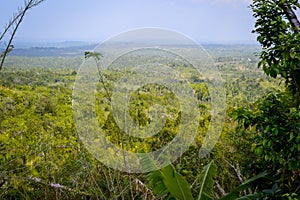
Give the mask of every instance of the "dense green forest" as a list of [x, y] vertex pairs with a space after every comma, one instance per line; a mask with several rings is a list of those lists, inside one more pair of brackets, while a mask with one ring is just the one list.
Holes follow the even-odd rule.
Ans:
[[[79, 66], [85, 57], [31, 57], [9, 56], [6, 61], [4, 69], [0, 74], [1, 78], [1, 140], [1, 199], [8, 199], [45, 199], [79, 199], [102, 199], [106, 198], [119, 199], [155, 199], [155, 191], [151, 191], [151, 174], [132, 174], [110, 169], [95, 159], [86, 149], [79, 139], [74, 122], [72, 112], [72, 91]], [[248, 179], [258, 174], [261, 169], [261, 158], [254, 149], [256, 133], [254, 129], [243, 130], [235, 120], [234, 112], [240, 107], [250, 107], [257, 106], [257, 100], [271, 92], [281, 90], [280, 79], [276, 80], [265, 76], [257, 66], [258, 58], [255, 53], [261, 50], [256, 46], [226, 45], [209, 45], [205, 47], [213, 57], [225, 83], [227, 98], [227, 113], [226, 120], [222, 134], [216, 146], [208, 157], [200, 159], [198, 153], [210, 122], [210, 95], [204, 77], [189, 75], [189, 84], [195, 90], [201, 112], [198, 130], [194, 143], [189, 148], [187, 152], [173, 163], [174, 169], [191, 185], [191, 192], [194, 197], [198, 194], [201, 183], [199, 176], [202, 172], [204, 167], [213, 159], [216, 169], [211, 197], [220, 198], [229, 193]], [[158, 102], [165, 103], [171, 111], [172, 118], [168, 119], [163, 129], [155, 136], [142, 141], [133, 138], [129, 139], [128, 147], [132, 152], [151, 151], [159, 148], [171, 141], [177, 131], [179, 112], [175, 101], [171, 107], [167, 103], [174, 101], [174, 94], [163, 88], [159, 88], [155, 85], [149, 85], [133, 93], [129, 109], [132, 117], [135, 122], [145, 126], [149, 121], [146, 110], [153, 104]], [[97, 105], [98, 109], [98, 121], [105, 127], [107, 138], [116, 145], [122, 146], [121, 132], [116, 125], [101, 86], [99, 86]], [[271, 178], [266, 176], [250, 188], [243, 190], [238, 195], [254, 194], [262, 191], [258, 185], [268, 183], [265, 189], [269, 189], [271, 193], [276, 193], [276, 182], [272, 182]], [[104, 72], [108, 80], [117, 80], [120, 73]], [[179, 63], [169, 63], [170, 66], [175, 66], [184, 69]]]
[[[162, 52], [158, 55], [150, 49], [128, 53], [104, 69], [99, 63], [104, 56], [99, 52], [89, 52], [95, 45], [85, 45], [73, 47], [38, 47], [21, 49], [15, 48], [12, 42], [19, 25], [28, 10], [40, 4], [44, 0], [28, 0], [25, 4], [8, 24], [1, 36], [0, 42], [9, 31], [13, 32], [5, 48], [0, 50], [0, 199], [199, 199], [279, 199], [296, 200], [300, 198], [300, 29], [300, 23], [295, 12], [300, 6], [297, 0], [253, 0], [250, 7], [256, 20], [253, 32], [257, 34], [259, 45], [203, 45], [214, 62], [210, 67], [217, 69], [217, 75], [209, 67], [207, 72], [197, 71], [190, 63], [176, 57], [172, 60], [168, 58], [168, 52]], [[169, 81], [167, 86], [154, 82], [148, 82], [140, 87], [127, 88], [127, 82], [141, 80], [146, 82], [148, 77], [161, 73], [166, 65], [171, 73], [159, 74], [162, 81]], [[221, 94], [222, 86], [226, 90], [226, 108], [219, 109], [213, 106], [218, 98], [213, 94]], [[148, 61], [153, 64], [145, 71], [147, 75], [141, 78], [132, 64], [136, 63], [140, 64]], [[215, 125], [222, 126], [222, 132], [212, 150], [205, 142], [207, 138], [217, 136]], [[87, 76], [80, 76], [85, 62], [88, 66], [92, 61], [98, 68], [91, 73], [92, 68], [87, 68]], [[92, 92], [82, 84], [86, 80], [95, 84]], [[159, 152], [153, 156], [144, 156], [142, 160], [136, 160], [135, 155], [150, 155], [151, 152]], [[130, 123], [137, 125], [129, 132], [137, 135], [126, 134]], [[164, 167], [157, 166], [157, 160], [166, 161]], [[169, 154], [164, 154], [166, 145], [172, 147]], [[156, 121], [162, 122], [158, 128], [151, 125]], [[223, 125], [221, 113], [224, 109], [226, 115]], [[117, 108], [123, 104], [127, 106], [126, 111]], [[129, 99], [122, 91], [131, 91]], [[195, 105], [191, 110], [185, 111], [189, 104]], [[181, 152], [180, 156], [173, 158], [174, 152]], [[181, 99], [175, 94], [182, 94], [186, 98]], [[98, 75], [97, 80], [93, 79], [93, 73]], [[192, 125], [197, 128], [192, 135]], [[182, 128], [187, 135], [180, 135]], [[186, 141], [189, 136], [194, 136], [192, 140]], [[113, 165], [117, 159], [120, 166]], [[81, 89], [82, 95], [78, 95], [78, 88]], [[125, 152], [130, 152], [129, 156], [125, 156]], [[221, 80], [215, 79], [220, 74]], [[194, 98], [187, 98], [191, 93]], [[125, 119], [118, 119], [121, 114]], [[88, 137], [82, 136], [85, 131]], [[184, 145], [172, 142], [179, 141]], [[219, 123], [213, 123], [216, 118]], [[117, 152], [114, 147], [121, 149]], [[96, 111], [94, 116], [92, 109]]]

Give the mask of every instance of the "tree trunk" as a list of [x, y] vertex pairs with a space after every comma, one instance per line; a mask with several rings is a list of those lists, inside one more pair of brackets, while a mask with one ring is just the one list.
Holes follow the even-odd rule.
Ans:
[[295, 13], [289, 5], [285, 4], [284, 9], [283, 7], [286, 16], [293, 27], [297, 32], [300, 36], [300, 24], [298, 19]]

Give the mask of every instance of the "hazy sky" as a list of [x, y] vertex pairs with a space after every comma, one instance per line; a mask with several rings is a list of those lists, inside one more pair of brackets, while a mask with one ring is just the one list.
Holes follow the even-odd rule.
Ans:
[[[86, 41], [100, 42], [110, 37], [129, 30], [144, 27], [157, 27], [171, 29], [185, 34], [201, 43], [208, 43], [212, 42], [217, 43], [255, 43], [255, 35], [251, 33], [254, 22], [251, 11], [249, 7], [250, 1], [244, 0], [46, 0], [45, 2], [29, 11], [16, 35], [16, 41], [52, 42], [81, 40]], [[1, 0], [0, 25], [2, 30], [7, 21], [18, 8], [19, 6], [23, 5], [23, 0]]]

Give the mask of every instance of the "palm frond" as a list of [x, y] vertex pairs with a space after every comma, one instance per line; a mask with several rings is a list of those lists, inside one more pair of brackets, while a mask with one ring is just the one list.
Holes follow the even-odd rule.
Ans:
[[148, 178], [149, 184], [157, 198], [162, 198], [163, 196], [166, 200], [167, 199], [173, 198], [183, 200], [188, 200], [193, 199], [192, 194], [190, 188], [190, 186], [184, 177], [178, 173], [176, 171], [173, 165], [168, 165], [168, 166], [159, 170], [151, 172], [148, 176]]
[[209, 164], [204, 167], [202, 172], [200, 176], [201, 176], [201, 182], [200, 189], [198, 197], [198, 200], [210, 200], [212, 199], [211, 194], [214, 183], [214, 182], [213, 178], [216, 176], [217, 170], [215, 165], [212, 160]]

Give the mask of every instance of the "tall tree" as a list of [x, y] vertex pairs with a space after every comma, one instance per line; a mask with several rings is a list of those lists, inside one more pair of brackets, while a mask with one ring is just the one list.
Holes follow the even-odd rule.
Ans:
[[[253, 137], [253, 150], [257, 156], [256, 160], [251, 160], [249, 166], [257, 172], [262, 171], [268, 171], [273, 181], [268, 184], [265, 183], [259, 187], [264, 194], [273, 198], [282, 199], [284, 195], [295, 195], [300, 193], [300, 93], [300, 24], [295, 11], [300, 8], [300, 5], [297, 0], [253, 0], [251, 7], [253, 11], [253, 15], [256, 19], [254, 32], [258, 34], [257, 39], [262, 48], [259, 65], [263, 69], [266, 74], [274, 78], [278, 76], [285, 81], [285, 90], [271, 93], [260, 99], [257, 102], [251, 109], [243, 108], [237, 109], [235, 117], [245, 129], [251, 128], [256, 130], [257, 134]], [[270, 189], [264, 188], [266, 184]]]
[[254, 0], [251, 6], [254, 13], [253, 15], [256, 19], [255, 29], [253, 32], [257, 33], [258, 35], [257, 39], [263, 48], [261, 55], [261, 61], [259, 64], [267, 75], [275, 78], [279, 75], [284, 78], [288, 88], [297, 99], [294, 103], [300, 104], [300, 53], [300, 24], [295, 12], [296, 9], [300, 7], [300, 5], [297, 0]]

